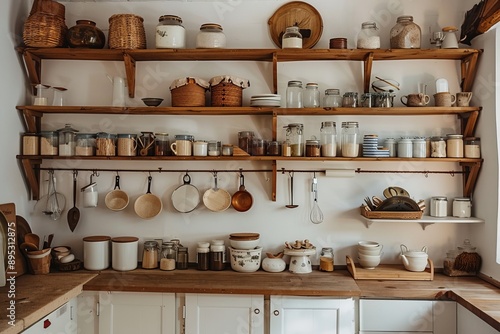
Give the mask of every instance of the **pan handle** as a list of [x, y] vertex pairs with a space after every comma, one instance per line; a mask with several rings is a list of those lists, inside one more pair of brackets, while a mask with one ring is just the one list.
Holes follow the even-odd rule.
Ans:
[[119, 185], [120, 177], [119, 175], [116, 175], [115, 180], [115, 185], [114, 189], [118, 189], [116, 188], [120, 189], [120, 183]]
[[148, 185], [147, 194], [151, 194], [151, 190], [152, 176], [148, 176]]
[[183, 180], [184, 184], [190, 184], [191, 180], [191, 178], [189, 174], [187, 173], [183, 176]]

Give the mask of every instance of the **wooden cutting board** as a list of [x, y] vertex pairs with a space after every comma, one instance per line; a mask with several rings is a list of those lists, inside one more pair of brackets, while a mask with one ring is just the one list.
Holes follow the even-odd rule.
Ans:
[[[16, 273], [16, 277], [22, 275], [27, 272], [27, 265], [26, 260], [20, 251], [18, 242], [17, 237], [17, 224], [13, 224], [16, 231], [15, 246], [15, 263], [14, 270]], [[16, 218], [15, 203], [8, 203], [6, 204], [0, 204], [0, 211], [6, 216], [8, 223], [16, 222]], [[11, 270], [7, 270], [8, 273]]]

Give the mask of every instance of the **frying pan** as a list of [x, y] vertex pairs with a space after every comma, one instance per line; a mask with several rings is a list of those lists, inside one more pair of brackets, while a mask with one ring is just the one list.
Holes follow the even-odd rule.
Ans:
[[217, 188], [217, 173], [214, 173], [214, 188], [211, 188], [205, 191], [203, 198], [204, 205], [210, 210], [214, 212], [220, 212], [224, 211], [230, 207], [231, 203], [231, 195], [225, 190]]
[[159, 214], [162, 210], [162, 203], [161, 199], [157, 196], [151, 193], [151, 186], [152, 178], [150, 175], [148, 178], [148, 186], [147, 193], [142, 195], [137, 198], [134, 204], [134, 210], [138, 216], [144, 219], [149, 219], [153, 218]]
[[239, 190], [235, 193], [233, 195], [231, 199], [231, 203], [234, 209], [240, 212], [244, 212], [249, 210], [252, 206], [253, 202], [253, 198], [251, 194], [247, 191], [246, 190], [244, 184], [244, 177], [242, 173], [240, 173], [240, 183]]
[[190, 184], [192, 178], [186, 173], [183, 177], [183, 184], [176, 188], [172, 194], [171, 198], [174, 208], [178, 211], [182, 213], [187, 213], [193, 211], [198, 205], [200, 201], [200, 195], [198, 190], [195, 186]]
[[120, 211], [124, 209], [128, 206], [129, 202], [129, 198], [126, 192], [121, 190], [119, 182], [120, 178], [118, 174], [115, 179], [115, 185], [114, 190], [108, 192], [105, 198], [105, 204], [108, 209], [115, 211]]

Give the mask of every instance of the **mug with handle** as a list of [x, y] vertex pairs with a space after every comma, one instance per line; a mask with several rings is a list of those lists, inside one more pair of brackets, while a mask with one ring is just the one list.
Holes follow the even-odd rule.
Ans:
[[[415, 94], [411, 94], [405, 95], [400, 98], [401, 102], [406, 106], [411, 107], [421, 107], [427, 105], [430, 101], [430, 96], [422, 93], [419, 93]], [[406, 103], [402, 100], [406, 98]]]

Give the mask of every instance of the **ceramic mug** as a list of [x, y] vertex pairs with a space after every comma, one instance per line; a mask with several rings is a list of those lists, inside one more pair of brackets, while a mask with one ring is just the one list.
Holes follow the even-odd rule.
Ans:
[[188, 135], [176, 135], [175, 138], [176, 139], [171, 145], [171, 149], [173, 153], [177, 156], [191, 156], [192, 154], [192, 136]]
[[452, 93], [446, 92], [440, 92], [442, 93], [438, 93], [434, 94], [435, 104], [435, 106], [442, 107], [450, 107], [455, 103], [456, 99], [455, 95], [450, 94]]
[[[430, 97], [431, 96], [420, 93], [416, 94], [411, 94], [405, 95], [400, 98], [401, 102], [406, 106], [411, 107], [421, 107], [427, 105], [430, 101]], [[402, 100], [406, 98], [406, 103]]]
[[458, 92], [456, 95], [456, 103], [458, 107], [468, 107], [469, 105], [469, 103], [472, 97], [472, 92]]

